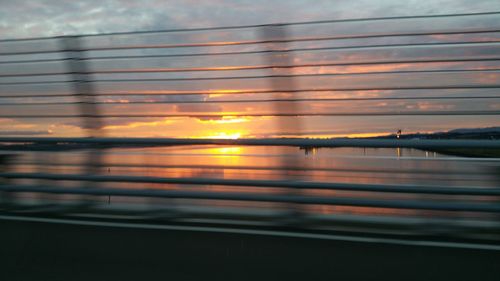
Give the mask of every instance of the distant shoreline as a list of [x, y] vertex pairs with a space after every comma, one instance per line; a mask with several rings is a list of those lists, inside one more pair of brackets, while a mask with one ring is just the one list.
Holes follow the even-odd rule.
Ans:
[[[334, 138], [326, 139], [304, 138], [240, 139], [192, 139], [186, 138], [182, 139], [168, 138], [59, 138], [55, 137], [39, 138], [8, 137], [0, 138], [0, 150], [5, 151], [19, 150], [30, 151], [64, 151], [88, 149], [136, 148], [196, 145], [236, 145], [295, 146], [300, 148], [345, 147], [363, 147], [367, 148], [374, 147], [390, 147], [411, 148], [456, 156], [473, 157], [500, 157], [500, 147], [490, 144], [489, 140], [496, 142], [500, 140], [500, 127], [491, 127], [489, 128], [467, 129], [458, 129], [446, 132], [428, 133], [394, 134], [383, 136], [363, 138]], [[454, 144], [448, 146], [435, 143], [439, 140], [453, 140]], [[470, 142], [476, 142], [472, 146]]]

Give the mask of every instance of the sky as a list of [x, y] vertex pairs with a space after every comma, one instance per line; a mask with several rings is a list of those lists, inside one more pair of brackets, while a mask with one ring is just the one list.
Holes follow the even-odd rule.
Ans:
[[[234, 138], [249, 137], [308, 137], [369, 136], [393, 133], [400, 129], [404, 132], [431, 132], [462, 128], [500, 126], [500, 119], [495, 115], [439, 116], [377, 116], [383, 113], [454, 111], [500, 111], [497, 89], [441, 89], [397, 90], [393, 88], [423, 88], [456, 87], [460, 85], [493, 86], [500, 84], [497, 61], [437, 62], [418, 62], [431, 60], [488, 59], [499, 55], [500, 32], [469, 34], [382, 37], [374, 38], [301, 41], [284, 44], [254, 44], [232, 45], [227, 43], [281, 37], [262, 28], [246, 29], [142, 34], [99, 37], [83, 37], [81, 47], [111, 47], [144, 46], [140, 49], [103, 50], [86, 52], [84, 56], [97, 57], [124, 56], [151, 56], [146, 58], [92, 60], [85, 66], [91, 71], [101, 72], [90, 77], [103, 82], [93, 83], [91, 90], [99, 93], [99, 113], [109, 115], [155, 115], [147, 118], [106, 118], [100, 129], [105, 136]], [[181, 29], [376, 17], [470, 13], [500, 11], [500, 1], [439, 0], [289, 1], [221, 1], [14, 1], [0, 0], [0, 40], [7, 39], [138, 31]], [[13, 118], [14, 115], [80, 115], [83, 108], [77, 104], [57, 105], [30, 105], [38, 102], [73, 103], [80, 100], [74, 97], [30, 98], [11, 97], [17, 95], [51, 95], [75, 93], [75, 85], [65, 83], [37, 84], [33, 82], [73, 79], [72, 75], [48, 75], [33, 77], [14, 77], [5, 75], [33, 73], [61, 73], [71, 68], [68, 64], [59, 62], [10, 64], [5, 62], [16, 60], [59, 59], [69, 54], [49, 52], [63, 48], [62, 40], [0, 41], [0, 53], [38, 50], [45, 53], [25, 55], [0, 55], [0, 96], [9, 96], [0, 99], [0, 136], [81, 136], [87, 134], [84, 122], [78, 118]], [[500, 15], [487, 16], [363, 22], [351, 22], [290, 26], [285, 29], [288, 38], [348, 37], [378, 34], [500, 29]], [[187, 54], [209, 54], [225, 52], [257, 52], [283, 48], [300, 49], [283, 56], [269, 52], [232, 55], [181, 56]], [[307, 66], [292, 68], [258, 68], [272, 63]], [[265, 101], [290, 98], [308, 100], [300, 103]], [[131, 79], [170, 79], [166, 81], [112, 82]], [[288, 116], [276, 118], [275, 113], [318, 115], [302, 117]], [[365, 47], [389, 44], [414, 44], [409, 47]], [[261, 77], [269, 75], [295, 75], [293, 79], [288, 77], [271, 79]], [[360, 64], [393, 60], [414, 63]], [[147, 96], [131, 96], [132, 92], [151, 94]], [[424, 73], [411, 73], [411, 71], [435, 71]], [[237, 100], [260, 100], [251, 103]], [[170, 70], [166, 72], [150, 72], [155, 70]], [[207, 43], [211, 46], [191, 46]], [[171, 47], [177, 44], [191, 47]], [[32, 82], [21, 85], [15, 82]], [[262, 93], [271, 90], [277, 93]]]

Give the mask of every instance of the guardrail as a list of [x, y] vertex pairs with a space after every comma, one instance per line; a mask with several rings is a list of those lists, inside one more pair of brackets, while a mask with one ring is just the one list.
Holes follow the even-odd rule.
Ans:
[[[4, 211], [17, 212], [43, 211], [47, 205], [85, 204], [84, 212], [90, 212], [103, 202], [101, 197], [119, 197], [148, 198], [148, 204], [123, 201], [127, 215], [133, 215], [133, 208], [156, 205], [155, 198], [169, 199], [161, 208], [200, 206], [208, 199], [213, 212], [221, 201], [240, 201], [271, 205], [251, 205], [256, 210], [282, 210], [297, 221], [307, 222], [307, 216], [318, 215], [317, 206], [346, 206], [373, 209], [397, 209], [393, 216], [407, 218], [409, 209], [417, 216], [455, 223], [470, 219], [485, 222], [496, 232], [500, 227], [498, 219], [500, 190], [497, 179], [493, 187], [462, 184], [458, 186], [419, 184], [364, 184], [301, 180], [291, 174], [298, 173], [376, 172], [395, 175], [395, 171], [371, 168], [350, 169], [343, 167], [309, 167], [295, 155], [272, 166], [245, 165], [155, 164], [145, 163], [144, 168], [246, 170], [250, 172], [266, 170], [283, 172], [281, 180], [269, 179], [105, 175], [105, 167], [137, 168], [142, 165], [105, 163], [102, 158], [106, 149], [121, 146], [173, 146], [188, 145], [301, 147], [309, 149], [321, 147], [448, 149], [500, 149], [500, 140], [370, 139], [335, 138], [329, 139], [281, 138], [204, 139], [182, 138], [130, 138], [106, 137], [105, 123], [110, 120], [133, 120], [148, 118], [175, 118], [274, 117], [281, 130], [291, 135], [307, 134], [305, 118], [328, 117], [410, 117], [431, 116], [435, 118], [489, 118], [498, 116], [500, 56], [500, 12], [489, 13], [356, 19], [281, 24], [71, 36], [0, 40], [0, 117], [15, 121], [26, 120], [46, 124], [51, 120], [80, 119], [84, 137], [56, 137], [0, 136], [0, 144], [71, 145], [88, 152], [83, 163], [45, 163], [43, 158], [29, 162], [21, 161], [7, 168], [20, 171], [1, 171], [0, 177], [4, 182], [0, 187]], [[264, 107], [259, 109], [222, 110], [202, 107], [216, 104], [230, 106], [245, 104]], [[360, 107], [339, 106], [323, 110], [304, 105], [322, 103], [341, 104], [346, 102], [365, 103]], [[407, 174], [444, 175], [450, 171], [427, 168], [425, 172], [407, 167]], [[495, 166], [489, 170], [473, 171], [460, 170], [462, 175], [496, 177]], [[52, 167], [79, 167], [81, 173], [45, 172]], [[189, 111], [165, 106], [199, 105]], [[240, 209], [230, 218], [241, 219], [245, 210]], [[422, 102], [434, 102], [438, 106], [418, 106]], [[29, 165], [38, 167], [39, 172], [27, 171]], [[356, 95], [360, 91], [369, 91], [371, 95]], [[381, 194], [390, 194], [394, 197], [380, 199]], [[335, 217], [337, 211], [329, 209], [328, 214]], [[76, 210], [59, 213], [75, 215]], [[51, 152], [61, 157], [67, 152]], [[210, 99], [215, 94], [224, 98]], [[467, 101], [466, 107], [457, 101]], [[496, 119], [486, 119], [497, 125]], [[499, 159], [492, 159], [493, 167]], [[155, 190], [159, 185], [166, 190]], [[205, 187], [216, 187], [206, 192]]]

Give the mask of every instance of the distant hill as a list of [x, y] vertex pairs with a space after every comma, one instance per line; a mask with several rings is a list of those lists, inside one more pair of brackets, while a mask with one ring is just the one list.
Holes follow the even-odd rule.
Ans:
[[[446, 132], [424, 133], [415, 133], [405, 134], [403, 131], [400, 137], [402, 139], [416, 139], [414, 138], [423, 139], [496, 139], [500, 140], [500, 127], [488, 127], [484, 128], [464, 128], [454, 129]], [[397, 138], [397, 134], [392, 134], [387, 136], [373, 137], [380, 139], [380, 138], [385, 139]]]
[[500, 133], [500, 127], [489, 127], [485, 128], [464, 128], [456, 129], [448, 131], [448, 133], [457, 133], [461, 134], [478, 133]]
[[[463, 128], [451, 130], [446, 132], [424, 133], [418, 133], [404, 134], [404, 132], [400, 135], [400, 139], [474, 139], [479, 140], [483, 139], [496, 140], [500, 140], [500, 127], [489, 127], [485, 128]], [[479, 148], [471, 149], [453, 148], [447, 149], [443, 148], [441, 149], [428, 149], [431, 151], [450, 155], [466, 157], [500, 157], [500, 149], [485, 149]], [[374, 137], [377, 139], [392, 139], [397, 138], [396, 134], [380, 137]]]

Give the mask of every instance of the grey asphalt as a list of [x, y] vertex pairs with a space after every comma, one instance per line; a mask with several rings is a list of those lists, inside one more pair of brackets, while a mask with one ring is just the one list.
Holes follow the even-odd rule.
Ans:
[[74, 280], [305, 280], [494, 280], [500, 280], [500, 251], [485, 250], [354, 242], [248, 234], [204, 232], [158, 229], [124, 228], [100, 226], [0, 220], [0, 280], [35, 280], [39, 281]]

